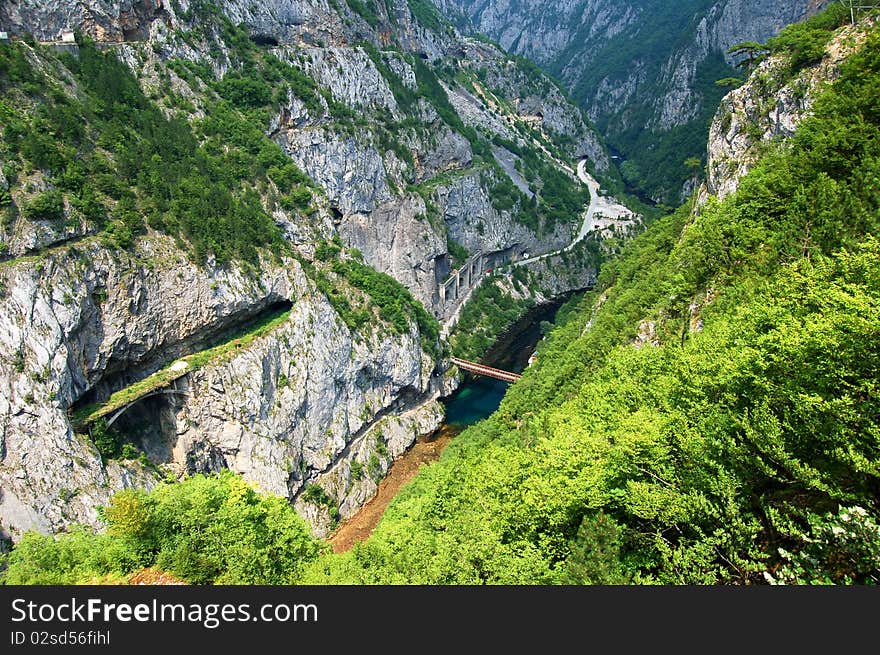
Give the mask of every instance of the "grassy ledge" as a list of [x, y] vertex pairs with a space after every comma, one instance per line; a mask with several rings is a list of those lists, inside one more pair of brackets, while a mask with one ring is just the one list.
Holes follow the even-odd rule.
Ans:
[[[74, 412], [71, 416], [72, 423], [77, 427], [85, 426], [150, 393], [167, 385], [176, 379], [210, 364], [216, 364], [227, 360], [252, 344], [255, 340], [272, 332], [287, 322], [292, 309], [286, 309], [268, 314], [246, 328], [238, 335], [223, 343], [176, 360], [165, 367], [140, 381], [113, 393], [107, 401], [88, 405]], [[186, 368], [180, 362], [185, 362]]]

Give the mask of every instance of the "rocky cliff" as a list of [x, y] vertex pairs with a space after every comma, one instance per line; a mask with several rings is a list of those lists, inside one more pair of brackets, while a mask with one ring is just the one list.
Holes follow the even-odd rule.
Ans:
[[[3, 301], [3, 379], [8, 381], [2, 400], [3, 425], [0, 514], [7, 529], [57, 530], [71, 520], [96, 522], [96, 507], [119, 487], [155, 485], [160, 467], [164, 475], [232, 468], [267, 491], [295, 496], [308, 478], [336, 463], [379, 418], [394, 409], [417, 410], [427, 431], [438, 426], [436, 398], [442, 390], [442, 376], [433, 376], [434, 362], [420, 349], [417, 332], [397, 336], [381, 331], [352, 334], [293, 261], [283, 266], [265, 264], [257, 277], [240, 270], [206, 269], [189, 263], [168, 240], [158, 237], [144, 241], [132, 255], [112, 254], [94, 242], [42, 256], [38, 262], [5, 264], [3, 273], [7, 294]], [[114, 391], [203, 344], [207, 334], [221, 335], [273, 306], [291, 306], [284, 322], [274, 331], [229, 356], [181, 378], [173, 387], [181, 393], [144, 398], [116, 422], [144, 454], [143, 461], [108, 461], [105, 465], [86, 428], [75, 434], [68, 411], [85, 397], [98, 397], [101, 388]], [[389, 440], [379, 464], [383, 468], [410, 444]], [[378, 481], [380, 470], [339, 494], [339, 501]], [[375, 452], [375, 443], [359, 452], [367, 458]]]
[[813, 103], [825, 87], [837, 79], [840, 64], [865, 41], [864, 26], [856, 25], [841, 30], [825, 48], [825, 55], [818, 61], [792, 75], [789, 68], [789, 56], [777, 55], [762, 61], [744, 85], [728, 94], [722, 101], [711, 126], [707, 154], [706, 180], [701, 189], [701, 203], [711, 196], [722, 199], [736, 190], [739, 180], [746, 175], [770, 144], [791, 137], [803, 118], [808, 116]]
[[[524, 2], [457, 0], [437, 0], [436, 5], [461, 25], [490, 36], [507, 49], [535, 60], [562, 80], [608, 140], [630, 162], [623, 174], [658, 200], [675, 201], [687, 173], [681, 164], [687, 156], [700, 154], [706, 142], [701, 138], [722, 94], [714, 86], [715, 80], [734, 74], [730, 67], [738, 62], [725, 51], [742, 41], [763, 41], [785, 25], [801, 20], [829, 3], [818, 0], [693, 0], [675, 3], [641, 0], [614, 2], [607, 0], [568, 0], [562, 3], [539, 0]], [[690, 132], [699, 136], [689, 139]]]
[[[490, 45], [462, 38], [438, 16], [416, 19], [404, 1], [354, 9], [342, 3], [151, 0], [43, 3], [25, 0], [0, 6], [0, 28], [15, 36], [0, 52], [0, 85], [3, 91], [0, 196], [2, 255], [0, 266], [0, 525], [13, 538], [30, 528], [56, 532], [77, 521], [98, 525], [98, 507], [120, 488], [151, 485], [194, 472], [230, 468], [267, 491], [287, 495], [321, 535], [367, 500], [394, 458], [443, 419], [438, 400], [457, 384], [445, 371], [432, 320], [452, 317], [466, 294], [440, 297], [439, 288], [464, 252], [488, 254], [501, 264], [525, 251], [548, 252], [564, 245], [581, 218], [578, 211], [561, 218], [545, 188], [579, 189], [573, 174], [549, 175], [565, 160], [587, 157], [600, 169], [609, 159], [582, 116], [550, 82]], [[594, 274], [592, 262], [580, 261], [557, 292]], [[54, 44], [65, 29], [77, 30], [82, 48]], [[178, 153], [187, 154], [190, 169], [176, 171]], [[105, 61], [124, 61], [125, 75]]]

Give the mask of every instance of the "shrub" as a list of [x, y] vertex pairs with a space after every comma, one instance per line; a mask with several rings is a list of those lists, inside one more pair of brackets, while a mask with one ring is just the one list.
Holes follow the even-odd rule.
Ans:
[[11, 584], [74, 584], [110, 576], [119, 580], [141, 567], [154, 566], [190, 582], [200, 584], [290, 584], [297, 580], [305, 564], [315, 559], [324, 547], [310, 536], [310, 529], [285, 498], [261, 494], [234, 474], [225, 470], [216, 476], [196, 475], [181, 482], [161, 484], [150, 492], [127, 490], [116, 494], [101, 514], [108, 526], [105, 534], [96, 534], [83, 527], [75, 527], [71, 532], [53, 537], [28, 532], [6, 558], [7, 569], [0, 573], [0, 582]]
[[64, 204], [63, 197], [60, 191], [53, 190], [44, 192], [36, 196], [24, 205], [22, 212], [25, 217], [31, 220], [59, 220], [64, 218]]
[[775, 53], [786, 52], [790, 57], [790, 67], [793, 72], [822, 59], [825, 53], [825, 49], [835, 30], [843, 24], [849, 17], [846, 7], [841, 3], [834, 3], [824, 11], [804, 22], [789, 25], [782, 29], [778, 35], [769, 39], [767, 45], [771, 52]]

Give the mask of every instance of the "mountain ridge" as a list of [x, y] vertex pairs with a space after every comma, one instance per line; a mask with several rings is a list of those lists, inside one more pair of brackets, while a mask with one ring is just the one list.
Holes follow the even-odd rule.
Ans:
[[713, 85], [716, 80], [736, 74], [731, 67], [740, 61], [726, 50], [743, 41], [764, 41], [782, 27], [810, 16], [829, 3], [815, 0], [758, 1], [750, 0], [696, 0], [673, 4], [641, 0], [614, 3], [607, 0], [571, 0], [562, 3], [453, 0], [437, 0], [437, 6], [461, 26], [486, 34], [510, 51], [531, 58], [560, 79], [610, 143], [630, 164], [623, 172], [627, 179], [656, 200], [674, 206], [684, 199], [679, 193], [689, 177], [684, 159], [703, 155], [707, 126], [724, 92]]
[[[459, 383], [448, 367], [438, 321], [452, 316], [481, 276], [524, 252], [551, 252], [566, 244], [579, 226], [583, 188], [555, 162], [594, 154], [600, 166], [605, 150], [582, 116], [534, 70], [525, 71], [494, 46], [461, 39], [437, 17], [425, 27], [403, 1], [379, 5], [373, 14], [338, 2], [153, 1], [23, 2], [0, 5], [0, 24], [14, 39], [0, 45], [0, 84], [3, 88], [0, 197], [2, 357], [0, 407], [3, 424], [0, 523], [15, 538], [29, 528], [55, 533], [76, 522], [99, 526], [98, 508], [119, 488], [150, 488], [164, 479], [230, 468], [267, 491], [287, 497], [321, 534], [368, 499], [395, 456], [442, 421], [439, 399]], [[536, 297], [590, 284], [598, 262], [591, 256], [526, 273]], [[454, 270], [478, 252], [480, 269], [449, 294], [439, 295]], [[470, 92], [478, 74], [500, 82], [484, 97]], [[76, 43], [59, 39], [67, 28], [76, 31]], [[153, 393], [157, 384], [173, 383], [169, 393]]]

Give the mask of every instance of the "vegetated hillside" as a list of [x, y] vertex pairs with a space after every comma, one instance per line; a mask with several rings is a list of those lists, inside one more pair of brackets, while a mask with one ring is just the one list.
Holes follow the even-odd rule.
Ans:
[[622, 171], [628, 182], [657, 200], [676, 207], [681, 201], [682, 188], [690, 176], [685, 160], [703, 155], [709, 123], [725, 90], [714, 82], [741, 74], [733, 68], [739, 59], [726, 53], [730, 47], [744, 41], [763, 41], [787, 24], [801, 20], [830, 2], [813, 0], [691, 0], [672, 2], [661, 0], [579, 0], [563, 3], [540, 0], [515, 2], [472, 0], [433, 0], [460, 27], [486, 34], [511, 52], [531, 59], [559, 78], [595, 122], [599, 130], [627, 162]]
[[[880, 34], [875, 24], [866, 45], [841, 66], [840, 78], [821, 96], [790, 142], [776, 143], [732, 195], [692, 216], [687, 206], [655, 224], [603, 270], [597, 291], [552, 334], [535, 365], [511, 389], [496, 415], [465, 432], [395, 500], [369, 541], [346, 556], [322, 560], [308, 579], [332, 581], [462, 583], [584, 582], [589, 583], [875, 583], [880, 581], [880, 349], [880, 243], [875, 236], [880, 222]], [[789, 41], [796, 62], [802, 46], [815, 44], [813, 38]]]
[[[441, 300], [438, 287], [466, 257], [479, 251], [503, 260], [525, 251], [547, 253], [568, 244], [588, 191], [559, 165], [589, 156], [598, 168], [608, 157], [579, 110], [537, 71], [514, 62], [495, 46], [459, 36], [429, 4], [300, 2], [294, 16], [287, 1], [183, 0], [162, 3], [40, 2], [0, 3], [0, 26], [13, 37], [0, 45], [0, 374], [6, 383], [0, 391], [0, 536], [17, 539], [27, 529], [59, 533], [75, 523], [102, 526], [98, 510], [120, 488], [151, 488], [164, 479], [231, 469], [265, 492], [287, 497], [320, 535], [370, 499], [395, 456], [443, 421], [439, 399], [457, 384], [445, 363], [439, 323], [457, 311], [463, 293]], [[57, 42], [65, 28], [77, 30], [78, 45]], [[595, 276], [595, 263], [580, 261], [583, 276]]]
[[[839, 77], [818, 100], [791, 140], [773, 144], [733, 194], [694, 213], [688, 205], [660, 220], [604, 267], [598, 289], [577, 307], [569, 307], [523, 379], [512, 387], [496, 415], [463, 433], [394, 500], [371, 539], [345, 555], [320, 555], [293, 524], [269, 533], [289, 543], [283, 572], [262, 559], [269, 543], [257, 540], [237, 545], [197, 526], [225, 508], [223, 482], [170, 486], [147, 496], [118, 495], [106, 513], [111, 529], [105, 537], [79, 533], [56, 540], [32, 535], [8, 557], [7, 581], [62, 581], [123, 573], [159, 562], [177, 576], [194, 579], [385, 583], [877, 583], [880, 576], [880, 349], [880, 242], [876, 239], [880, 209], [880, 28], [873, 22], [863, 46], [840, 66]], [[263, 502], [249, 496], [247, 521], [257, 527], [276, 524]], [[794, 65], [818, 35], [793, 32], [786, 48]], [[246, 576], [228, 554], [265, 563]], [[241, 525], [224, 513], [222, 519], [235, 531]]]

